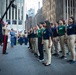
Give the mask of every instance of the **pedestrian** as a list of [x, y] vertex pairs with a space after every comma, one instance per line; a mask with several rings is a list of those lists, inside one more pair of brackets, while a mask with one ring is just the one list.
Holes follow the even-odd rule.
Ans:
[[28, 33], [28, 37], [29, 47], [27, 48], [32, 49], [31, 43], [30, 39], [31, 41], [31, 34], [30, 36], [31, 32], [29, 28]]
[[15, 41], [14, 36], [15, 38], [15, 33], [13, 29], [13, 27], [10, 32], [11, 38], [11, 47], [14, 47], [14, 43]]
[[27, 34], [25, 31], [24, 38], [24, 44], [27, 45], [28, 41]]
[[35, 50], [35, 54], [34, 54], [37, 58], [39, 56], [38, 45], [38, 35], [37, 37], [38, 31], [38, 26], [35, 26], [35, 28], [34, 32], [35, 38], [34, 37], [35, 41], [35, 46], [34, 44]]
[[46, 51], [46, 62], [44, 64], [45, 66], [49, 66], [51, 63], [51, 54], [52, 42], [52, 32], [50, 31], [51, 27], [50, 26], [50, 22], [49, 21], [45, 21], [44, 24], [45, 31], [44, 29], [43, 34], [43, 39], [42, 43], [44, 44], [44, 47]]
[[3, 54], [9, 54], [6, 52], [7, 48], [8, 38], [8, 29], [7, 28], [8, 24], [5, 24], [4, 28], [3, 26]]
[[31, 40], [32, 48], [32, 52], [35, 53], [35, 37], [36, 37], [34, 33], [35, 29], [35, 27], [33, 27], [31, 35], [32, 35]]
[[33, 52], [32, 49], [33, 49], [32, 46], [32, 36], [33, 28], [31, 28], [29, 32], [29, 44], [31, 52]]
[[7, 49], [9, 48], [10, 40], [10, 30], [8, 30], [8, 38]]
[[54, 24], [52, 23], [50, 23], [50, 28], [52, 32], [52, 46], [51, 51], [53, 56], [55, 54], [53, 54], [55, 50], [53, 39], [53, 34]]
[[3, 42], [3, 38], [2, 29], [2, 25], [5, 25], [3, 24], [2, 23], [1, 18], [0, 20], [0, 44], [1, 46]]
[[55, 49], [53, 55], [55, 56], [59, 56], [59, 43], [58, 38], [59, 40], [58, 35], [57, 29], [58, 27], [58, 23], [56, 22], [54, 22], [54, 26], [53, 24], [52, 28], [53, 40], [53, 44], [55, 48], [53, 49]]
[[64, 20], [59, 20], [58, 32], [60, 44], [60, 47], [62, 52], [62, 56], [59, 58], [64, 59], [66, 59], [66, 55], [65, 44], [65, 37], [66, 39], [65, 34], [66, 30]]
[[76, 58], [75, 47], [75, 42], [76, 36], [75, 38], [76, 34], [76, 25], [74, 23], [74, 18], [72, 17], [70, 17], [68, 23], [69, 21], [67, 28], [67, 33], [68, 37], [67, 35], [67, 40], [68, 46], [71, 54], [70, 57], [71, 55], [69, 62], [72, 64], [76, 62]]
[[17, 37], [15, 33], [14, 41], [14, 45], [16, 45], [17, 41]]
[[20, 33], [19, 38], [19, 44], [22, 45], [23, 43], [23, 38], [22, 33]]
[[43, 26], [44, 23], [42, 21], [39, 25], [38, 34], [38, 48], [40, 57], [39, 55], [39, 61], [42, 62], [44, 61], [44, 53], [43, 48], [42, 37], [44, 29]]

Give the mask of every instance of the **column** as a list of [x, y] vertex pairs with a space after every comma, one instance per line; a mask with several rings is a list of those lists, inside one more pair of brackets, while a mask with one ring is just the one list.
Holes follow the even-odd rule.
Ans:
[[[5, 13], [6, 9], [6, 0], [2, 0], [2, 7], [1, 7], [3, 12], [2, 13], [2, 17], [4, 13]], [[5, 23], [6, 21], [6, 14], [3, 20], [4, 20]]]
[[[15, 19], [15, 15], [16, 17], [15, 11], [16, 9], [14, 7], [14, 21]], [[15, 2], [14, 0], [14, 4], [17, 4]]]
[[75, 1], [75, 5], [74, 3], [75, 7], [74, 8], [75, 10], [75, 21], [76, 19], [76, 0], [73, 1]]
[[17, 34], [18, 32], [18, 1], [17, 3]]
[[[8, 9], [7, 16], [8, 21], [9, 19], [9, 11]], [[7, 3], [9, 7], [9, 2], [11, 1], [7, 0], [8, 3]]]
[[51, 22], [55, 22], [56, 20], [56, 1], [54, 0], [50, 0], [50, 10], [49, 8], [50, 12], [49, 10], [50, 14], [50, 20]]
[[69, 15], [71, 16], [72, 15], [71, 10], [72, 12], [72, 8], [71, 3], [72, 5], [71, 0], [69, 0], [69, 11], [70, 9]]
[[22, 12], [21, 14], [22, 10], [22, 2], [20, 5], [20, 19], [21, 21], [21, 16]]
[[66, 19], [66, 2], [67, 1], [63, 0], [63, 17], [65, 21]]
[[69, 15], [68, 14], [69, 14], [68, 9], [68, 0], [67, 0], [67, 22], [68, 20]]
[[12, 6], [11, 8], [11, 29], [12, 27]]

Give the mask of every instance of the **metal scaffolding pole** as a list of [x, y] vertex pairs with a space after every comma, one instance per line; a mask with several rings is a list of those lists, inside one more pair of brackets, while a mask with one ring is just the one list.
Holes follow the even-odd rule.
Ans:
[[64, 20], [66, 20], [66, 4], [65, 0], [63, 0], [63, 12]]

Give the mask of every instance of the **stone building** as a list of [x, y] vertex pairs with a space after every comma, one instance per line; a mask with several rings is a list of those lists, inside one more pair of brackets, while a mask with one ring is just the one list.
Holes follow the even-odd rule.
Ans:
[[[37, 13], [36, 14], [32, 19], [32, 23], [31, 26], [32, 24], [31, 28], [32, 27], [36, 25], [40, 23], [38, 22], [44, 22], [42, 21], [49, 20], [50, 22], [54, 22], [60, 20], [58, 19], [62, 19], [67, 20], [69, 18], [67, 17], [74, 16], [74, 17], [76, 21], [76, 0], [47, 0], [43, 0], [43, 4], [42, 8], [38, 9]], [[67, 5], [67, 3], [68, 4], [68, 8]], [[68, 9], [68, 14], [67, 12]], [[66, 2], [68, 1], [68, 3]]]
[[44, 18], [42, 12], [42, 8], [41, 8], [39, 9], [38, 9], [37, 13], [33, 19], [32, 18], [32, 22], [33, 20], [32, 25], [36, 25], [39, 24], [39, 23], [44, 21]]
[[43, 5], [42, 9], [43, 15], [46, 21], [47, 20], [48, 20], [52, 22], [56, 20], [56, 7], [55, 0], [43, 0]]
[[[75, 19], [76, 21], [76, 9], [75, 8], [76, 8], [76, 0], [43, 0], [43, 8], [42, 7], [43, 14], [45, 19], [45, 20], [49, 20], [50, 22], [54, 22], [55, 20], [59, 20], [59, 19], [65, 19], [66, 21], [67, 17], [74, 16]], [[68, 15], [67, 15], [67, 9], [68, 9]], [[67, 1], [69, 2], [67, 3]], [[68, 4], [68, 5], [67, 5]], [[68, 7], [67, 6], [68, 6]]]
[[33, 27], [33, 26], [35, 23], [34, 17], [35, 15], [35, 9], [30, 8], [27, 12], [26, 16], [27, 14], [26, 18], [26, 22], [25, 23], [26, 27], [26, 31]]

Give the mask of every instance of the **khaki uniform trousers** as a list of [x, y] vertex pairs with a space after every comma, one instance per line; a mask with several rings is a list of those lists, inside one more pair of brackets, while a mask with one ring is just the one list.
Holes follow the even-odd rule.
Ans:
[[38, 38], [35, 38], [35, 53], [39, 54], [37, 53], [39, 53], [38, 50]]
[[54, 37], [53, 40], [53, 44], [55, 48], [55, 53], [57, 53], [58, 55], [59, 51], [59, 46], [58, 48], [59, 44], [58, 46], [59, 40], [58, 42], [58, 37]]
[[52, 41], [51, 43], [51, 47], [49, 49], [48, 45], [49, 47], [49, 40], [44, 40], [44, 45], [46, 52], [46, 58], [47, 56], [46, 61], [47, 64], [51, 64], [51, 53]]
[[61, 36], [59, 36], [60, 46], [62, 51], [62, 55], [65, 56], [66, 56], [65, 44], [65, 37], [64, 39], [65, 35]]
[[34, 45], [33, 38], [30, 38], [31, 48], [32, 46], [31, 51], [34, 52]]
[[32, 50], [35, 54], [35, 46], [36, 46], [35, 42], [35, 38], [32, 38], [32, 44], [31, 42], [32, 46]]
[[75, 54], [76, 56], [75, 51], [75, 35], [70, 35], [68, 36], [67, 37], [67, 41], [68, 45], [71, 55], [71, 59], [75, 61]]

